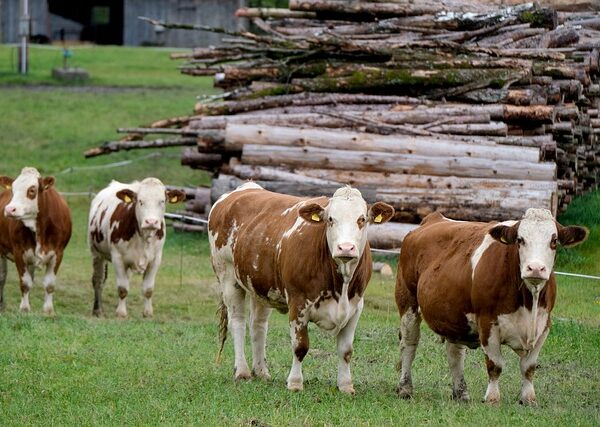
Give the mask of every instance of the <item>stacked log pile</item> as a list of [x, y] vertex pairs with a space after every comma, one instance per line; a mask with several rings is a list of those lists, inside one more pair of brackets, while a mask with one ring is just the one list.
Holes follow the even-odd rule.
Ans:
[[[183, 73], [196, 76], [214, 75], [214, 86], [224, 89], [224, 94], [198, 101], [193, 115], [162, 120], [144, 128], [125, 128], [126, 138], [87, 151], [88, 157], [125, 149], [185, 145], [181, 164], [213, 172], [212, 200], [249, 178], [272, 190], [301, 195], [321, 195], [347, 182], [361, 189], [369, 201], [382, 200], [395, 205], [398, 221], [415, 223], [435, 209], [457, 219], [484, 220], [516, 218], [532, 205], [557, 211], [566, 207], [574, 195], [597, 190], [600, 176], [600, 16], [592, 2], [571, 2], [570, 8], [582, 5], [583, 11], [560, 12], [529, 3], [505, 8], [489, 2], [446, 0], [440, 2], [308, 0], [290, 0], [289, 9], [240, 8], [238, 17], [251, 19], [261, 31], [232, 33], [223, 46], [173, 54], [172, 58], [186, 60], [180, 67]], [[218, 31], [212, 28], [171, 24], [149, 20], [166, 27]]]

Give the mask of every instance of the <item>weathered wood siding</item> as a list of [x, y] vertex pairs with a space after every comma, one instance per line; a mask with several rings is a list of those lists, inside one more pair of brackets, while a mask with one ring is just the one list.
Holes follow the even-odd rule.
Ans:
[[162, 34], [158, 34], [151, 25], [136, 18], [139, 16], [145, 16], [173, 22], [191, 24], [201, 24], [233, 30], [241, 29], [244, 24], [243, 20], [235, 18], [234, 13], [236, 9], [246, 5], [246, 0], [125, 0], [125, 12], [124, 45], [161, 44], [166, 46], [187, 47], [205, 46], [219, 44], [222, 36], [213, 33], [196, 31], [180, 30], [165, 30]]

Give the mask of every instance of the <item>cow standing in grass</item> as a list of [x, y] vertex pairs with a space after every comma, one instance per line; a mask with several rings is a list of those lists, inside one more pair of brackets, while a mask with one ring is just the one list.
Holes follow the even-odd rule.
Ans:
[[293, 364], [287, 380], [288, 389], [296, 391], [303, 389], [302, 362], [309, 349], [308, 322], [313, 322], [336, 337], [339, 362], [337, 385], [342, 392], [353, 394], [354, 390], [349, 367], [355, 330], [364, 303], [363, 296], [372, 271], [371, 255], [367, 240], [367, 229], [370, 223], [384, 223], [394, 215], [394, 208], [380, 201], [369, 208], [358, 190], [347, 187], [338, 189], [332, 198], [323, 197], [311, 199], [301, 198], [269, 192], [254, 183], [247, 183], [217, 200], [210, 213], [208, 226], [213, 268], [220, 283], [222, 295], [221, 312], [221, 351], [229, 328], [233, 337], [235, 353], [235, 379], [248, 379], [251, 375], [244, 353], [246, 320], [245, 307], [246, 293], [251, 295], [250, 328], [253, 358], [253, 374], [267, 380], [270, 376], [266, 363], [265, 349], [268, 320], [273, 308], [288, 313], [293, 353]]
[[4, 309], [3, 291], [7, 272], [7, 258], [15, 262], [20, 282], [21, 296], [20, 310], [27, 313], [30, 309], [29, 293], [33, 285], [35, 268], [45, 268], [43, 283], [45, 291], [43, 313], [50, 315], [54, 314], [53, 297], [55, 287], [56, 275], [62, 260], [64, 250], [70, 239], [72, 226], [70, 212], [66, 202], [53, 187], [55, 181], [53, 177], [42, 177], [34, 167], [24, 167], [16, 180], [5, 176], [0, 177], [0, 185], [6, 189], [0, 196], [0, 311]]
[[556, 284], [553, 272], [557, 244], [572, 248], [587, 239], [587, 229], [575, 226], [562, 227], [547, 209], [529, 209], [521, 220], [498, 223], [463, 222], [450, 220], [437, 213], [427, 216], [420, 227], [408, 234], [403, 243], [396, 286], [396, 300], [401, 318], [401, 374], [398, 392], [401, 397], [409, 397], [413, 392], [411, 370], [420, 335], [420, 323], [422, 317], [432, 330], [446, 339], [447, 355], [453, 382], [453, 399], [469, 400], [463, 373], [466, 347], [475, 348], [481, 345], [485, 354], [489, 382], [484, 401], [494, 404], [500, 402], [499, 379], [504, 364], [501, 352], [501, 344], [507, 345], [519, 355], [522, 380], [520, 403], [535, 404], [536, 398], [532, 381], [540, 351], [548, 334], [551, 322], [549, 317], [556, 299]]
[[123, 318], [127, 317], [126, 298], [129, 292], [130, 273], [134, 272], [143, 274], [142, 286], [144, 298], [144, 318], [153, 316], [152, 299], [155, 277], [160, 266], [166, 231], [164, 216], [166, 203], [176, 203], [185, 200], [185, 194], [178, 190], [167, 190], [160, 180], [153, 178], [147, 178], [142, 181], [128, 184], [112, 181], [108, 187], [99, 192], [92, 201], [89, 218], [88, 238], [93, 260], [93, 274], [92, 281], [95, 293], [93, 314], [97, 316], [102, 315], [102, 303], [101, 299], [102, 289], [107, 273], [107, 262], [112, 261], [115, 271], [119, 299], [116, 311], [117, 316]]

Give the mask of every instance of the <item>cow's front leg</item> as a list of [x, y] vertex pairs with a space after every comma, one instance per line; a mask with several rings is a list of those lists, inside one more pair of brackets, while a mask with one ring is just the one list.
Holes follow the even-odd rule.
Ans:
[[56, 272], [59, 266], [62, 259], [62, 255], [56, 255], [50, 259], [46, 265], [46, 268], [43, 280], [43, 284], [45, 292], [45, 295], [43, 309], [44, 314], [49, 315], [54, 315], [53, 300], [53, 294], [55, 290]]
[[534, 406], [537, 404], [535, 392], [532, 380], [537, 366], [537, 360], [542, 347], [548, 335], [550, 326], [550, 320], [548, 324], [532, 350], [528, 352], [520, 352], [520, 367], [522, 378], [522, 387], [519, 402], [524, 405]]
[[500, 334], [498, 326], [492, 324], [488, 330], [488, 334], [482, 333], [482, 329], [480, 326], [480, 335], [482, 342], [486, 360], [486, 366], [488, 374], [488, 386], [484, 398], [484, 403], [497, 404], [500, 402], [501, 398], [499, 387], [499, 380], [504, 364], [501, 352]]
[[31, 308], [29, 301], [29, 293], [33, 285], [34, 270], [34, 266], [26, 264], [21, 254], [15, 257], [15, 262], [20, 282], [21, 297], [20, 310], [22, 312], [29, 312]]
[[353, 351], [353, 343], [355, 331], [364, 305], [364, 300], [361, 298], [358, 304], [357, 309], [344, 328], [340, 330], [337, 336], [337, 351], [339, 360], [338, 367], [337, 386], [340, 391], [353, 395], [355, 392], [352, 381], [350, 369], [350, 363]]
[[126, 298], [127, 298], [129, 291], [129, 272], [119, 255], [115, 256], [113, 254], [112, 260], [115, 270], [117, 289], [119, 298], [117, 307], [116, 312], [117, 317], [122, 318], [126, 318], [127, 316]]
[[456, 400], [468, 402], [470, 398], [467, 390], [467, 386], [464, 377], [464, 363], [466, 352], [466, 347], [463, 345], [451, 343], [446, 341], [447, 358], [452, 377], [453, 384], [452, 389], [452, 398]]
[[251, 307], [250, 325], [252, 350], [253, 354], [253, 374], [257, 377], [267, 380], [271, 379], [267, 365], [266, 358], [266, 341], [268, 326], [268, 320], [273, 309], [266, 306], [255, 298], [252, 298]]
[[153, 312], [152, 299], [155, 280], [156, 275], [160, 266], [162, 256], [158, 255], [153, 262], [149, 264], [143, 275], [142, 288], [144, 299], [144, 305], [143, 316], [147, 318], [153, 316]]
[[290, 328], [290, 332], [293, 354], [293, 359], [292, 366], [287, 381], [287, 388], [291, 391], [303, 391], [303, 385], [302, 362], [307, 353], [309, 348], [308, 325], [308, 320], [300, 308], [301, 306], [292, 305], [289, 312]]
[[0, 257], [0, 312], [4, 311], [5, 307], [4, 296], [4, 286], [6, 281], [7, 273], [7, 261], [5, 257]]

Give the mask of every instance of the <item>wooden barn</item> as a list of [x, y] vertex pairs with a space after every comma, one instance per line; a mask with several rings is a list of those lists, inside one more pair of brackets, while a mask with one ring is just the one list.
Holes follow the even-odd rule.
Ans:
[[[30, 33], [34, 42], [48, 42], [59, 41], [63, 39], [104, 44], [137, 46], [146, 45], [181, 47], [207, 46], [219, 43], [221, 36], [212, 33], [194, 32], [179, 30], [165, 30], [140, 21], [137, 16], [145, 16], [173, 22], [208, 25], [233, 30], [238, 29], [245, 24], [234, 17], [235, 10], [246, 5], [246, 0], [82, 0], [75, 2], [64, 0], [28, 0], [31, 21], [30, 26]], [[17, 43], [19, 35], [19, 21], [22, 14], [22, 4], [24, 0], [0, 0], [0, 43]]]

